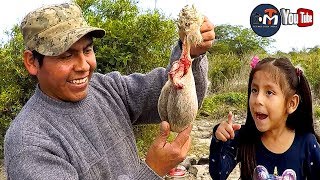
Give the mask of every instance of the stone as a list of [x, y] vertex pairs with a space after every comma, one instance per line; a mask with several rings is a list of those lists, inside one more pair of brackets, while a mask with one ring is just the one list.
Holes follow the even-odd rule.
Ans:
[[179, 164], [182, 166], [183, 166], [188, 170], [192, 165], [196, 165], [197, 163], [196, 157], [187, 157], [184, 161]]
[[[196, 177], [197, 179], [199, 178], [208, 177], [209, 171], [209, 165], [192, 165], [189, 169], [189, 173]], [[209, 176], [210, 178], [210, 175]]]
[[204, 155], [206, 156], [201, 157], [198, 162], [197, 165], [202, 165], [209, 164], [209, 155]]

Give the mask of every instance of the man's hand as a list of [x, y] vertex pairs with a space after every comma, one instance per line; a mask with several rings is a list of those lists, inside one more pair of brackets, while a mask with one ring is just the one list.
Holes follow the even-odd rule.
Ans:
[[[201, 25], [201, 29], [200, 29], [203, 40], [203, 41], [200, 45], [194, 46], [191, 47], [190, 52], [191, 57], [196, 57], [207, 52], [211, 47], [214, 41], [215, 37], [214, 26], [205, 15], [203, 24]], [[184, 38], [183, 34], [179, 34], [180, 38], [180, 39], [183, 43], [183, 38]]]
[[234, 124], [233, 121], [233, 117], [232, 112], [229, 112], [228, 117], [228, 121], [225, 121], [221, 122], [216, 131], [215, 134], [216, 139], [221, 141], [225, 142], [229, 139], [234, 139], [235, 133], [234, 135], [234, 131], [238, 130], [242, 127], [241, 126], [240, 124]]
[[174, 141], [170, 143], [166, 141], [170, 132], [170, 126], [168, 122], [164, 121], [160, 125], [160, 134], [158, 135], [148, 151], [146, 158], [146, 162], [150, 168], [154, 170], [158, 175], [163, 176], [167, 174], [167, 172], [176, 166], [185, 159], [186, 155], [190, 148], [191, 144], [191, 139], [190, 135], [192, 128], [192, 124], [186, 129], [178, 134]]

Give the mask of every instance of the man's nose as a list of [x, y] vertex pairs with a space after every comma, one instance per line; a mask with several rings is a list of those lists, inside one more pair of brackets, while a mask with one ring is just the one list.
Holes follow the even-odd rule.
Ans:
[[89, 63], [88, 62], [88, 56], [87, 58], [83, 52], [82, 52], [78, 54], [77, 59], [75, 66], [75, 70], [78, 71], [89, 71], [90, 67]]

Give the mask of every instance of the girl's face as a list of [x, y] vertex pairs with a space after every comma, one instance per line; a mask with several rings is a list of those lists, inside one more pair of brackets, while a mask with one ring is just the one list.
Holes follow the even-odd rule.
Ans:
[[271, 74], [262, 70], [259, 70], [254, 74], [251, 86], [251, 91], [249, 100], [249, 104], [250, 110], [256, 126], [259, 131], [262, 132], [270, 131], [284, 128], [286, 125], [286, 120], [288, 116], [285, 96], [282, 91], [279, 85], [276, 83], [275, 78], [272, 77]]

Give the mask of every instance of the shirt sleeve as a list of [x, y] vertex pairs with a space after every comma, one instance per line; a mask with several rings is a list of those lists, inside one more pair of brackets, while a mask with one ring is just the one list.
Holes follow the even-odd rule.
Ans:
[[24, 179], [50, 180], [66, 180], [64, 179], [73, 180], [79, 180], [78, 174], [75, 168], [69, 163], [66, 160], [48, 152], [47, 152], [39, 147], [33, 146], [26, 149], [20, 153], [15, 156], [7, 165], [7, 170], [6, 168], [8, 178], [13, 180]]
[[237, 164], [237, 139], [238, 133], [235, 134], [235, 138], [232, 140], [228, 140], [227, 142], [223, 142], [216, 139], [214, 135], [216, 130], [219, 125], [219, 124], [214, 127], [212, 140], [210, 145], [209, 166], [209, 171], [212, 178], [212, 179], [217, 180], [226, 180], [229, 175], [235, 167]]
[[135, 175], [134, 179], [139, 180], [163, 180], [163, 178], [158, 175], [157, 174], [157, 173], [152, 170], [144, 161], [141, 161], [140, 167], [140, 171]]
[[318, 180], [320, 179], [320, 148], [319, 143], [316, 138], [313, 134], [309, 134], [308, 137], [308, 152], [307, 159], [308, 175], [307, 179]]

